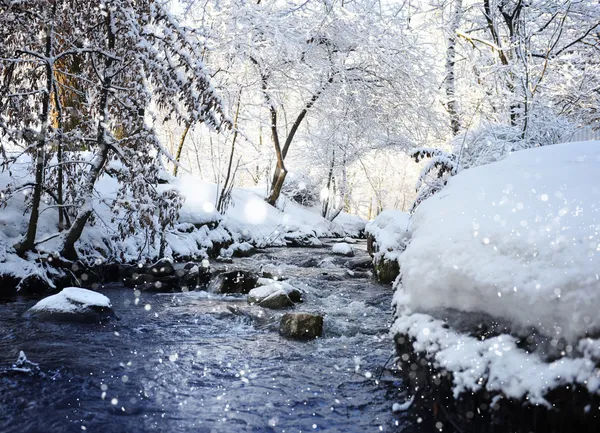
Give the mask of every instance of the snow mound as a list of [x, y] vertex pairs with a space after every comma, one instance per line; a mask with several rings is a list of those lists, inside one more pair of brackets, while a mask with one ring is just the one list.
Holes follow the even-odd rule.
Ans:
[[283, 293], [295, 302], [299, 302], [302, 297], [302, 291], [286, 282], [273, 280], [264, 278], [259, 278], [257, 282], [260, 286], [249, 291], [248, 296], [248, 303], [259, 303], [271, 296], [279, 293]]
[[[439, 308], [451, 308], [471, 312], [480, 311], [495, 317], [507, 319], [516, 325], [528, 329], [535, 326], [541, 334], [574, 342], [577, 338], [600, 332], [600, 317], [597, 313], [600, 302], [600, 142], [582, 142], [543, 147], [516, 152], [495, 163], [463, 171], [451, 179], [443, 190], [421, 204], [412, 218], [412, 240], [399, 259], [403, 276], [403, 285], [410, 310], [426, 312]], [[381, 230], [382, 223], [372, 224], [367, 230]]]
[[332, 248], [332, 253], [338, 255], [348, 256], [352, 256], [354, 255], [354, 251], [352, 247], [352, 246], [347, 243], [343, 242], [339, 242], [341, 243], [334, 244]]
[[101, 314], [108, 315], [112, 312], [111, 304], [109, 298], [99, 293], [87, 289], [72, 287], [67, 287], [57, 294], [47, 297], [41, 300], [28, 310], [29, 315], [42, 318], [50, 318], [53, 316], [63, 318], [82, 316], [88, 316], [95, 319], [97, 315]]
[[382, 212], [373, 220], [366, 225], [365, 232], [372, 237], [377, 244], [377, 250], [379, 254], [389, 259], [393, 259], [397, 258], [398, 252], [403, 250], [408, 234], [408, 230], [410, 219], [410, 214], [396, 210], [386, 210]]

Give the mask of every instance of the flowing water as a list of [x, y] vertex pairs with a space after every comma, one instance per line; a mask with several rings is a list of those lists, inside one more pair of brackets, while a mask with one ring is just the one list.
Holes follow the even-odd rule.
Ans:
[[[98, 289], [111, 299], [115, 312], [121, 320], [98, 324], [55, 323], [30, 321], [21, 316], [37, 300], [20, 298], [0, 302], [0, 370], [10, 368], [22, 349], [31, 361], [39, 364], [40, 373], [31, 375], [10, 371], [0, 372], [0, 432], [129, 432], [150, 431], [173, 432], [307, 432], [311, 431], [350, 432], [400, 431], [407, 427], [406, 414], [391, 412], [392, 403], [403, 401], [402, 384], [390, 368], [393, 343], [387, 333], [391, 318], [391, 288], [377, 284], [372, 279], [351, 277], [343, 266], [344, 259], [331, 257], [328, 248], [270, 248], [250, 258], [238, 259], [228, 267], [268, 271], [285, 277], [292, 284], [306, 291], [305, 302], [296, 307], [295, 311], [318, 312], [326, 315], [323, 338], [308, 342], [289, 340], [278, 335], [277, 324], [282, 311], [265, 311], [266, 315], [258, 318], [261, 308], [249, 306], [243, 297], [220, 297], [202, 292], [170, 294], [142, 293], [115, 284]], [[315, 268], [297, 266], [310, 258], [325, 261]], [[248, 315], [233, 315], [227, 306], [237, 306]], [[358, 255], [365, 255], [365, 245], [357, 245]]]

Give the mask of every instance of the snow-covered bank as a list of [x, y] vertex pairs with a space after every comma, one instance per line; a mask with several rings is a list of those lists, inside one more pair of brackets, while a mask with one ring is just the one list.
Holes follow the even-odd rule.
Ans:
[[[317, 209], [308, 209], [282, 195], [277, 208], [268, 205], [263, 199], [266, 189], [262, 187], [232, 189], [230, 205], [222, 215], [215, 210], [217, 187], [189, 174], [176, 179], [164, 172], [162, 184], [158, 185], [159, 190], [174, 189], [184, 199], [176, 224], [165, 232], [166, 246], [165, 255], [177, 259], [202, 259], [211, 256], [250, 252], [253, 246], [286, 245], [290, 238], [306, 238], [347, 236], [358, 236], [367, 223], [359, 217], [341, 214], [333, 223], [320, 216]], [[86, 226], [76, 246], [80, 259], [87, 264], [147, 262], [156, 258], [160, 248], [160, 235], [151, 240], [148, 230], [137, 230], [123, 236], [118, 226], [125, 218], [136, 219], [127, 213], [127, 203], [117, 197], [119, 185], [114, 173], [120, 169], [119, 164], [112, 163], [97, 182], [93, 204], [94, 214], [93, 221]], [[59, 275], [52, 267], [39, 262], [35, 253], [25, 259], [16, 255], [14, 247], [22, 238], [27, 229], [29, 214], [25, 207], [26, 194], [11, 194], [0, 214], [0, 281], [4, 278], [7, 286], [30, 278], [52, 286], [52, 280]], [[43, 256], [56, 255], [61, 245], [61, 237], [58, 231], [58, 213], [51, 199], [42, 204], [37, 231], [37, 251]], [[32, 182], [29, 157], [22, 156], [7, 170], [0, 172], [0, 190], [15, 189]], [[79, 153], [78, 159], [85, 160], [91, 158], [88, 153]]]
[[435, 387], [449, 381], [453, 397], [476, 399], [488, 394], [487, 406], [492, 407], [501, 399], [512, 399], [518, 409], [521, 401], [550, 407], [565, 396], [560, 392], [589, 394], [561, 403], [563, 413], [582, 410], [578, 418], [599, 412], [593, 404], [600, 396], [600, 352], [597, 338], [600, 333], [600, 316], [596, 313], [600, 300], [600, 141], [549, 146], [516, 152], [493, 164], [466, 170], [451, 179], [443, 190], [421, 204], [411, 219], [411, 239], [407, 246], [396, 238], [395, 245], [402, 278], [397, 281], [394, 302], [397, 317], [391, 331], [396, 337], [400, 365], [405, 367], [415, 387]]
[[409, 231], [410, 215], [404, 212], [396, 210], [387, 210], [382, 212], [372, 221], [367, 224], [365, 230], [367, 237], [367, 242], [368, 250], [372, 257], [377, 276], [380, 282], [389, 283], [395, 280], [399, 273], [399, 265], [398, 260], [408, 241], [410, 235]]
[[400, 258], [404, 288], [410, 298], [409, 305], [414, 310], [429, 310], [437, 308], [454, 308], [464, 311], [479, 311], [508, 320], [525, 328], [534, 327], [542, 334], [557, 338], [563, 337], [572, 342], [586, 334], [600, 331], [600, 317], [597, 313], [600, 297], [600, 141], [550, 146], [516, 152], [496, 163], [467, 170], [452, 178], [444, 189], [421, 205], [412, 218], [412, 240]]

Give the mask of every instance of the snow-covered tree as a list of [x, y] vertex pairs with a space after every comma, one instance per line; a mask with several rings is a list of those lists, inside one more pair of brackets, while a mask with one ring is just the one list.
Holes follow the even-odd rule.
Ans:
[[[9, 140], [33, 157], [35, 169], [29, 228], [27, 234], [16, 250], [23, 254], [41, 241], [35, 239], [40, 199], [44, 192], [56, 196], [47, 186], [58, 185], [62, 195], [62, 175], [57, 183], [49, 179], [55, 172], [49, 151], [54, 148], [57, 140], [69, 141], [70, 149], [91, 148], [92, 155], [79, 154], [69, 161], [59, 160], [58, 165], [66, 164], [72, 167], [72, 175], [65, 178], [68, 202], [56, 204], [71, 210], [68, 227], [62, 234], [61, 254], [70, 260], [78, 256], [75, 245], [94, 213], [95, 183], [105, 171], [118, 179], [121, 189], [111, 206], [120, 222], [120, 236], [138, 229], [147, 230], [152, 236], [165, 230], [176, 218], [179, 201], [169, 192], [159, 190], [159, 171], [162, 167], [161, 157], [170, 158], [157, 137], [153, 124], [171, 118], [182, 124], [204, 123], [218, 129], [228, 122], [222, 112], [221, 103], [212, 86], [202, 60], [202, 45], [197, 37], [198, 31], [181, 26], [171, 15], [165, 4], [156, 1], [112, 0], [75, 4], [70, 1], [34, 2], [11, 2], [6, 0], [1, 3], [0, 20], [12, 24], [1, 28], [11, 30], [0, 42], [3, 77], [0, 98], [3, 114], [1, 127], [4, 141]], [[73, 107], [66, 107], [60, 92], [66, 88], [79, 92], [85, 101], [77, 106], [80, 119], [67, 133], [61, 127]], [[69, 68], [66, 59], [77, 57], [77, 68]], [[159, 108], [160, 118], [156, 119], [149, 110], [152, 105]], [[56, 79], [60, 74], [69, 76], [68, 82]], [[56, 120], [56, 127], [50, 122], [53, 115]], [[5, 163], [12, 162], [7, 155]], [[19, 186], [8, 191], [14, 193]]]

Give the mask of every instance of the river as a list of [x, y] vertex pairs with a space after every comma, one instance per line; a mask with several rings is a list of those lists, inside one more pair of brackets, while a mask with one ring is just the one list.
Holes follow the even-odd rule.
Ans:
[[[37, 300], [18, 297], [0, 302], [0, 368], [9, 369], [22, 351], [41, 368], [39, 374], [30, 375], [7, 371], [0, 373], [0, 432], [131, 432], [150, 431], [173, 432], [307, 432], [311, 431], [352, 432], [411, 431], [407, 413], [392, 413], [392, 404], [407, 399], [390, 359], [395, 347], [388, 333], [391, 317], [391, 287], [377, 284], [373, 279], [351, 277], [343, 265], [344, 258], [330, 256], [331, 241], [323, 248], [269, 248], [249, 258], [235, 259], [233, 264], [214, 266], [268, 271], [279, 275], [306, 292], [304, 303], [295, 310], [325, 314], [324, 336], [314, 341], [307, 342], [285, 339], [276, 332], [280, 311], [265, 310], [266, 317], [255, 320], [248, 316], [258, 316], [260, 308], [249, 306], [243, 297], [211, 295], [201, 291], [175, 294], [140, 293], [117, 284], [108, 285], [98, 290], [109, 297], [120, 320], [99, 324], [52, 323], [27, 320], [21, 316]], [[309, 258], [325, 262], [315, 267], [298, 267]], [[236, 306], [250, 315], [233, 315], [228, 307]], [[358, 255], [367, 255], [362, 241], [356, 247]]]

